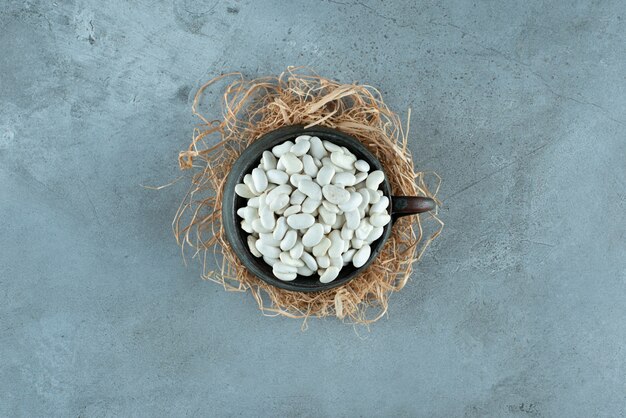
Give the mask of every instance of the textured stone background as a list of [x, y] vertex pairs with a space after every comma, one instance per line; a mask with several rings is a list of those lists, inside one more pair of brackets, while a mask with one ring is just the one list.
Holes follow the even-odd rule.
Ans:
[[[624, 416], [626, 385], [626, 3], [622, 1], [527, 2], [297, 1], [30, 1], [0, 1], [0, 416], [256, 416], [350, 417], [361, 416], [536, 416], [555, 417]], [[195, 121], [190, 114], [191, 97], [200, 84], [219, 73], [240, 70], [248, 77], [279, 73], [288, 65], [310, 65], [326, 76], [378, 86], [391, 107], [404, 114], [413, 108], [411, 146], [418, 168], [442, 174], [444, 234], [428, 251], [407, 288], [393, 297], [389, 315], [369, 330], [357, 330], [332, 319], [310, 321], [309, 331], [301, 333], [299, 321], [261, 317], [250, 296], [228, 292], [199, 278], [198, 265], [184, 266], [169, 225], [186, 187], [186, 181], [157, 193], [139, 186], [164, 184], [177, 177], [176, 153], [188, 143]]]

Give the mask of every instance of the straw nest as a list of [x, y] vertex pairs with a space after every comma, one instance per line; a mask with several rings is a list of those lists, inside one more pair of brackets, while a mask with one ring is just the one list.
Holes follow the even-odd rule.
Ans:
[[[425, 249], [440, 234], [443, 224], [434, 212], [399, 219], [394, 225], [392, 235], [377, 258], [363, 274], [338, 288], [316, 293], [290, 292], [270, 286], [248, 272], [227, 243], [221, 221], [221, 202], [226, 176], [236, 159], [247, 146], [266, 133], [287, 125], [302, 124], [309, 126], [320, 125], [338, 129], [358, 139], [376, 155], [384, 167], [394, 195], [436, 196], [440, 181], [436, 174], [431, 173], [435, 182], [432, 192], [427, 186], [426, 173], [416, 171], [407, 146], [409, 123], [403, 128], [400, 118], [384, 103], [378, 90], [371, 86], [340, 83], [317, 75], [308, 70], [290, 67], [278, 77], [267, 77], [247, 80], [239, 73], [226, 74], [210, 81], [199, 89], [193, 102], [192, 111], [202, 122], [195, 130], [188, 149], [179, 153], [179, 168], [194, 170], [190, 189], [176, 214], [173, 224], [174, 233], [184, 253], [190, 253], [203, 263], [203, 278], [216, 282], [231, 291], [250, 291], [262, 312], [267, 315], [282, 315], [294, 318], [304, 318], [303, 328], [308, 317], [335, 316], [353, 323], [366, 324], [376, 321], [386, 313], [390, 294], [403, 288], [411, 276], [414, 263], [419, 260]], [[203, 93], [217, 82], [226, 83], [221, 99], [223, 112], [219, 120], [208, 120], [197, 110]], [[221, 271], [212, 271], [207, 266], [207, 256], [215, 255]]]

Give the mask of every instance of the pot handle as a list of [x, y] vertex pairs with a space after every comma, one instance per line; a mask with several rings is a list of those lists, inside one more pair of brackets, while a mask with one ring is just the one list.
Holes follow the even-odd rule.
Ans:
[[427, 197], [409, 196], [392, 196], [392, 211], [391, 216], [395, 219], [399, 217], [417, 214], [434, 210], [436, 206], [436, 202], [432, 199]]

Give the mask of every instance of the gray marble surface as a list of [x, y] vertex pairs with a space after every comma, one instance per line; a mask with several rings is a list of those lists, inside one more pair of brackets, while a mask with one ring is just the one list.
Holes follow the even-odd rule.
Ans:
[[[617, 0], [560, 2], [265, 1], [0, 1], [0, 416], [202, 416], [387, 417], [516, 416], [559, 417], [624, 416], [626, 385], [626, 3]], [[427, 252], [406, 289], [392, 297], [389, 315], [369, 329], [356, 330], [333, 319], [310, 321], [308, 332], [301, 332], [299, 320], [261, 317], [250, 295], [224, 292], [218, 285], [200, 280], [198, 264], [184, 265], [169, 228], [188, 181], [157, 192], [139, 186], [165, 184], [178, 176], [176, 153], [188, 143], [195, 122], [190, 113], [191, 98], [201, 83], [221, 73], [240, 70], [248, 77], [279, 73], [288, 65], [310, 65], [323, 74], [346, 82], [359, 81], [380, 87], [388, 104], [403, 115], [412, 107], [411, 149], [419, 169], [437, 171], [444, 179], [442, 189], [444, 233]], [[217, 112], [219, 107], [207, 105], [206, 113]]]

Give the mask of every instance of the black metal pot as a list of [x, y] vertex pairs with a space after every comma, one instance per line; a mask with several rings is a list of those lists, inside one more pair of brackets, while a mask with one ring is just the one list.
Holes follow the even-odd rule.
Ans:
[[247, 244], [247, 233], [240, 228], [240, 220], [236, 213], [238, 209], [246, 205], [246, 199], [235, 194], [235, 186], [243, 181], [243, 177], [257, 167], [263, 152], [283, 142], [294, 139], [300, 135], [316, 136], [347, 148], [359, 158], [367, 162], [373, 170], [384, 170], [377, 158], [358, 140], [337, 130], [318, 126], [306, 129], [301, 125], [280, 128], [264, 135], [245, 149], [233, 166], [226, 181], [222, 204], [222, 220], [227, 239], [245, 267], [253, 274], [269, 284], [289, 291], [310, 292], [327, 290], [346, 283], [368, 267], [376, 257], [391, 234], [393, 223], [398, 217], [430, 211], [436, 207], [434, 200], [426, 197], [404, 196], [391, 196], [391, 188], [386, 178], [381, 185], [382, 192], [390, 199], [390, 212], [392, 216], [392, 222], [386, 225], [382, 236], [371, 244], [371, 257], [360, 269], [348, 264], [342, 268], [338, 277], [330, 283], [320, 283], [316, 274], [309, 277], [297, 276], [295, 280], [287, 282], [277, 279], [272, 273], [272, 268], [261, 259], [254, 256], [250, 251]]

